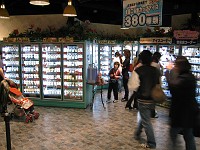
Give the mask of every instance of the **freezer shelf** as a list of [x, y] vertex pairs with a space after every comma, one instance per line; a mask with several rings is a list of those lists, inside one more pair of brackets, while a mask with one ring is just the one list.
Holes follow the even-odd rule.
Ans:
[[25, 96], [30, 97], [40, 97], [40, 86], [39, 69], [39, 44], [27, 44], [21, 46], [21, 50], [22, 66], [22, 79], [23, 77], [22, 84], [22, 89]]
[[43, 73], [43, 92], [44, 98], [54, 98], [61, 99], [61, 45], [59, 44], [42, 44], [42, 59], [43, 69], [42, 67]]
[[83, 46], [82, 44], [79, 44], [75, 45], [64, 45], [63, 48], [63, 70], [64, 74], [63, 78], [64, 80], [63, 84], [64, 94], [64, 100], [82, 101], [83, 99]]
[[19, 77], [20, 72], [19, 68], [20, 64], [19, 59], [20, 61], [19, 56], [19, 46], [14, 44], [11, 44], [7, 45], [3, 45], [2, 48], [2, 52], [3, 68], [5, 73], [5, 77], [6, 77], [10, 79], [16, 83], [16, 84], [20, 85], [20, 75]]

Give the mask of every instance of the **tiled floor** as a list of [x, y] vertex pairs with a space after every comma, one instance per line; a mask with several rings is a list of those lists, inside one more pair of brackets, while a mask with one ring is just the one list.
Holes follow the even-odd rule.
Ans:
[[[13, 120], [10, 122], [12, 150], [141, 150], [140, 144], [133, 138], [133, 134], [136, 127], [138, 115], [137, 110], [124, 110], [125, 102], [105, 104], [106, 109], [103, 109], [100, 99], [100, 94], [97, 93], [92, 111], [89, 107], [86, 109], [58, 108], [48, 107], [35, 107], [35, 110], [41, 113], [40, 118], [31, 123], [25, 123], [21, 121]], [[170, 142], [168, 134], [169, 127], [168, 124], [168, 109], [160, 107], [156, 107], [160, 118], [152, 119], [153, 127], [154, 127], [157, 144], [157, 150], [171, 150], [170, 146]], [[5, 123], [1, 117], [0, 124], [0, 150], [6, 150], [6, 140]], [[179, 140], [179, 149], [184, 150], [184, 144], [181, 134]], [[197, 150], [200, 150], [200, 138], [196, 138]], [[146, 137], [143, 132], [142, 136], [145, 141]], [[105, 98], [107, 91], [103, 92]], [[123, 95], [119, 94], [120, 99]]]

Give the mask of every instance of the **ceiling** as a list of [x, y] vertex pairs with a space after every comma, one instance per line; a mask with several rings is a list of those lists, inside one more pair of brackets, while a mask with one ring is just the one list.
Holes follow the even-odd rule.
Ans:
[[[83, 21], [88, 20], [93, 23], [99, 23], [108, 24], [121, 25], [122, 23], [122, 0], [72, 0], [72, 2], [76, 9], [77, 13], [77, 17], [78, 19]], [[37, 6], [29, 4], [29, 0], [3, 0], [5, 4], [6, 8], [11, 16], [24, 15], [29, 15], [52, 14], [62, 14], [68, 0], [48, 0], [50, 1], [50, 5], [46, 6]], [[172, 15], [189, 13], [200, 12], [200, 0], [163, 0], [163, 26], [170, 26], [171, 24], [171, 17]], [[1, 0], [0, 0], [1, 3], [3, 1]]]

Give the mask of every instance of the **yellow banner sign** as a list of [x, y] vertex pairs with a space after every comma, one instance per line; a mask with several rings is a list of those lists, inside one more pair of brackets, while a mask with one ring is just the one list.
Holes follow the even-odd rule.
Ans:
[[140, 43], [143, 44], [171, 44], [172, 42], [172, 38], [166, 37], [154, 37], [156, 38], [152, 37], [150, 38], [140, 38]]

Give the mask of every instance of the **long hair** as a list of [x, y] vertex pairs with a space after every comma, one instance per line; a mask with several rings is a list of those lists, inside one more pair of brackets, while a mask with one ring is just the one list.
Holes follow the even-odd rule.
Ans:
[[125, 58], [130, 58], [131, 55], [130, 50], [126, 49], [124, 49], [124, 54]]
[[177, 56], [177, 59], [175, 61], [175, 66], [179, 69], [180, 73], [185, 72], [189, 72], [191, 68], [191, 64], [189, 62], [186, 57], [182, 56]]

